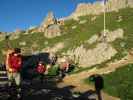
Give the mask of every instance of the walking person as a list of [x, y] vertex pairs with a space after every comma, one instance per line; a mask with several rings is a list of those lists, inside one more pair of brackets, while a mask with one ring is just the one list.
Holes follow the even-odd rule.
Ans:
[[69, 67], [69, 63], [67, 59], [66, 58], [62, 58], [60, 62], [60, 66], [59, 64], [60, 68], [60, 77], [63, 78], [64, 78], [66, 74], [68, 71]]
[[95, 86], [95, 90], [98, 97], [98, 100], [102, 100], [101, 90], [104, 88], [104, 80], [102, 76], [97, 74], [93, 74], [95, 75], [90, 76], [91, 81], [93, 81]]
[[9, 79], [8, 85], [11, 86], [13, 82], [14, 80], [15, 82], [15, 83], [17, 91], [17, 98], [20, 98], [22, 96], [20, 95], [21, 89], [21, 77], [20, 73], [22, 65], [22, 61], [21, 50], [19, 48], [15, 48], [15, 49], [12, 50], [12, 49], [7, 52], [6, 62], [6, 66], [8, 77], [8, 81]]
[[40, 77], [40, 81], [42, 85], [44, 81], [44, 74], [46, 70], [46, 65], [43, 65], [45, 64], [41, 61], [40, 60], [37, 66], [37, 69], [36, 69]]

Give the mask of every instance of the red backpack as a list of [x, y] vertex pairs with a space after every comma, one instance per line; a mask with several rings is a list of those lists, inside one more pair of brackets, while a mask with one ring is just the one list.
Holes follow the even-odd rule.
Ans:
[[42, 74], [46, 71], [46, 67], [42, 64], [38, 64], [37, 68], [37, 72], [41, 74]]
[[9, 55], [9, 62], [10, 68], [14, 70], [14, 72], [16, 72], [20, 70], [22, 66], [22, 59], [21, 55], [14, 56], [16, 55], [13, 54], [15, 53]]

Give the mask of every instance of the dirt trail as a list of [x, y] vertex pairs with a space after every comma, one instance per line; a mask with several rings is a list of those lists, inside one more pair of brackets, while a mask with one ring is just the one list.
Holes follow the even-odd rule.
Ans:
[[[121, 66], [126, 65], [130, 63], [133, 63], [133, 55], [129, 55], [124, 58], [122, 60], [107, 64], [107, 67], [106, 67], [99, 69], [94, 68], [90, 70], [86, 71], [80, 73], [67, 76], [64, 78], [63, 82], [59, 83], [58, 86], [58, 87], [62, 87], [72, 85], [70, 86], [74, 86], [76, 87], [72, 90], [75, 91], [85, 92], [91, 89], [94, 89], [94, 87], [90, 85], [86, 84], [84, 84], [83, 80], [89, 77], [90, 75], [95, 74], [107, 74], [114, 71], [118, 68], [123, 67]], [[103, 92], [102, 93], [103, 100], [121, 100], [118, 98], [110, 96], [107, 94]]]

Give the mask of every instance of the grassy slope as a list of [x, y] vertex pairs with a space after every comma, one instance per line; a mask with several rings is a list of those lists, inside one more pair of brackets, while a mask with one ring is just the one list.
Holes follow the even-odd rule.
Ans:
[[105, 87], [104, 91], [114, 96], [120, 97], [121, 99], [122, 100], [133, 100], [133, 94], [132, 96], [133, 92], [133, 77], [132, 79], [133, 73], [133, 64], [129, 64], [131, 65], [124, 66], [124, 67], [119, 69], [114, 72], [109, 74], [110, 75], [105, 75], [104, 78], [105, 83]]
[[[97, 34], [101, 32], [103, 28], [103, 15], [99, 15], [101, 16], [97, 16], [97, 18], [95, 21], [91, 22], [91, 18], [94, 16], [88, 16], [80, 17], [80, 20], [86, 20], [88, 21], [84, 24], [79, 24], [79, 22], [72, 20], [66, 21], [64, 26], [63, 26], [60, 28], [64, 31], [62, 32], [67, 34], [63, 34], [62, 36], [51, 39], [48, 39], [43, 36], [43, 33], [36, 33], [27, 35], [21, 34], [21, 38], [14, 40], [10, 41], [11, 45], [14, 47], [18, 47], [20, 41], [26, 41], [27, 43], [27, 45], [23, 47], [32, 47], [30, 46], [34, 43], [37, 43], [38, 45], [38, 49], [40, 50], [45, 47], [49, 46], [53, 46], [55, 44], [59, 42], [64, 42], [65, 44], [65, 48], [61, 51], [63, 52], [76, 47], [84, 43], [84, 41], [89, 39], [93, 34]], [[119, 51], [120, 51], [118, 56], [122, 57], [121, 56], [122, 54], [121, 50], [122, 51], [129, 49], [133, 47], [133, 27], [132, 29], [133, 23], [132, 24], [133, 18], [133, 9], [132, 9], [126, 8], [128, 9], [123, 9], [119, 12], [115, 12], [107, 13], [106, 21], [107, 25], [107, 28], [111, 30], [114, 30], [118, 28], [123, 28], [125, 32], [125, 34], [124, 39], [120, 40], [120, 39], [112, 43], [113, 46]], [[5, 41], [1, 41], [3, 42], [0, 42], [0, 49], [1, 50], [4, 49], [5, 47]], [[123, 20], [123, 21], [118, 23], [116, 20], [118, 16], [122, 16]], [[126, 43], [125, 47], [123, 48], [120, 47], [120, 43], [124, 41]], [[77, 26], [77, 28], [76, 29], [72, 29], [72, 26]], [[46, 45], [45, 43], [47, 40], [48, 44]], [[1, 56], [0, 57], [1, 60], [2, 58], [2, 56]], [[1, 54], [1, 51], [0, 52], [0, 56]], [[86, 43], [85, 45], [87, 45]]]
[[[129, 65], [124, 66], [116, 70], [116, 71], [106, 75], [103, 75], [104, 83], [104, 89], [103, 91], [113, 96], [118, 97], [122, 100], [133, 100], [133, 77], [132, 79], [133, 73], [133, 64], [129, 64]], [[95, 83], [91, 82], [88, 78], [83, 81], [87, 84], [92, 84], [92, 85]]]
[[[124, 38], [122, 39], [118, 39], [112, 43], [113, 47], [115, 47], [117, 49], [118, 53], [116, 56], [117, 59], [118, 57], [118, 59], [124, 56], [126, 51], [131, 50], [129, 49], [133, 48], [133, 22], [132, 24], [133, 18], [133, 10], [128, 8], [127, 9], [123, 9], [119, 11], [121, 12], [117, 13], [114, 12], [113, 16], [115, 17], [110, 17], [111, 20], [107, 20], [107, 23], [110, 23], [106, 25], [108, 26], [107, 27], [112, 30], [116, 28], [120, 28], [124, 29]], [[116, 16], [122, 16], [123, 21], [119, 22], [116, 23], [115, 20], [111, 19], [114, 18], [116, 19]], [[125, 45], [124, 47], [120, 47], [122, 46], [119, 44], [124, 43]], [[111, 16], [110, 14], [107, 16]], [[109, 24], [111, 23], [113, 23], [113, 24]]]

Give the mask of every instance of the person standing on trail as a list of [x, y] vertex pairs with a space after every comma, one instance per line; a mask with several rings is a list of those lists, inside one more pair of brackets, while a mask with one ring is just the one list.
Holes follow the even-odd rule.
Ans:
[[56, 54], [52, 52], [51, 52], [49, 57], [51, 66], [52, 66], [56, 64], [58, 58]]
[[59, 65], [60, 69], [60, 76], [63, 78], [65, 76], [69, 69], [69, 63], [68, 58], [67, 60], [64, 56], [61, 60]]
[[104, 80], [102, 76], [97, 74], [93, 74], [95, 75], [90, 76], [90, 79], [93, 83], [94, 81], [95, 89], [96, 93], [98, 97], [98, 100], [102, 100], [101, 91], [104, 87]]
[[39, 74], [41, 83], [43, 84], [44, 76], [45, 70], [46, 72], [46, 67], [42, 61], [39, 61], [39, 62], [36, 69]]
[[9, 55], [13, 53], [15, 51], [13, 49], [9, 49], [6, 51], [6, 55], [5, 62], [7, 72], [8, 72], [10, 67], [9, 64]]
[[17, 97], [20, 97], [21, 87], [20, 88], [21, 82], [21, 77], [20, 73], [22, 65], [22, 61], [21, 50], [18, 48], [13, 49], [15, 50], [10, 50], [7, 52], [6, 63], [7, 75], [8, 73], [9, 86], [11, 86], [13, 81], [15, 80], [15, 84], [17, 87], [17, 94], [18, 92]]

